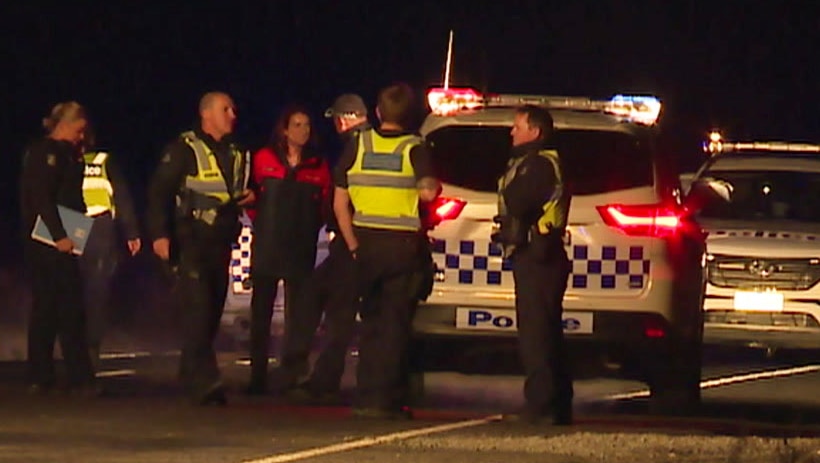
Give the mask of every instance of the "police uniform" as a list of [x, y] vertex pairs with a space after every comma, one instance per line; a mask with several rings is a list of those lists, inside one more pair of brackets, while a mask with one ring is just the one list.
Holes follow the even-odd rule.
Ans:
[[[224, 307], [228, 281], [227, 276], [232, 244], [236, 239], [240, 230], [239, 218], [240, 208], [235, 203], [246, 187], [248, 176], [248, 155], [227, 137], [217, 141], [197, 128], [182, 135], [168, 147], [149, 186], [147, 227], [152, 240], [171, 237], [171, 226], [175, 227], [174, 244], [178, 258], [178, 280], [176, 286], [183, 336], [182, 356], [180, 362], [180, 376], [189, 393], [199, 403], [217, 402], [224, 403], [225, 399], [213, 345]], [[166, 211], [170, 203], [175, 212], [171, 215]]]
[[425, 240], [420, 232], [418, 179], [432, 176], [429, 149], [413, 134], [370, 129], [364, 131], [349, 145], [337, 166], [336, 186], [347, 189], [354, 209], [353, 226], [359, 245], [355, 255], [357, 277], [362, 298], [356, 409], [364, 415], [372, 413], [379, 415], [400, 413], [407, 400], [406, 360], [413, 315], [418, 302], [417, 274]]
[[499, 210], [500, 234], [494, 238], [503, 244], [504, 254], [512, 259], [515, 288], [519, 349], [526, 374], [524, 392], [526, 403], [522, 418], [532, 422], [548, 416], [558, 425], [571, 422], [572, 381], [566, 356], [562, 322], [562, 302], [570, 269], [570, 264], [563, 245], [570, 199], [563, 180], [560, 159], [556, 150], [546, 149], [537, 141], [514, 147], [505, 175], [499, 181]]
[[53, 239], [57, 241], [68, 236], [58, 213], [57, 204], [82, 213], [86, 211], [82, 190], [84, 164], [81, 152], [68, 142], [46, 138], [31, 144], [24, 157], [21, 179], [21, 208], [23, 223], [25, 258], [32, 286], [33, 299], [28, 328], [28, 379], [34, 391], [51, 389], [56, 382], [53, 360], [54, 343], [58, 336], [65, 365], [69, 387], [80, 390], [92, 385], [94, 378], [87, 345], [82, 295], [82, 283], [76, 255], [61, 252], [53, 247], [33, 240], [30, 235], [38, 216], [43, 220]]
[[92, 361], [97, 362], [103, 333], [107, 322], [111, 283], [121, 256], [121, 243], [117, 225], [121, 223], [126, 240], [133, 240], [139, 238], [139, 228], [131, 197], [122, 175], [109, 153], [101, 151], [84, 153], [84, 170], [83, 195], [88, 215], [95, 217], [94, 230], [79, 261], [84, 281], [84, 293], [86, 309], [88, 340]]

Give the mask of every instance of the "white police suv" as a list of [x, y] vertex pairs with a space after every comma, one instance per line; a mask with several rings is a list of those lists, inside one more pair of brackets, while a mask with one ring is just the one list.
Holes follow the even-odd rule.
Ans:
[[820, 348], [820, 212], [820, 145], [777, 142], [726, 142], [715, 131], [703, 148], [712, 155], [694, 176], [688, 199], [702, 203], [697, 220], [708, 230], [707, 261], [708, 283], [704, 306], [706, 338], [709, 342], [741, 344], [769, 348]]
[[565, 243], [573, 266], [564, 301], [564, 329], [577, 364], [601, 364], [649, 383], [652, 403], [659, 411], [698, 402], [701, 371], [702, 309], [705, 280], [703, 234], [681, 207], [679, 178], [654, 145], [661, 103], [655, 98], [618, 96], [609, 101], [530, 95], [483, 95], [469, 88], [436, 89], [427, 93], [431, 110], [420, 131], [432, 148], [435, 167], [444, 187], [435, 212], [440, 223], [430, 232], [437, 270], [433, 293], [418, 309], [414, 322], [414, 361], [419, 369], [449, 368], [470, 356], [481, 358], [489, 349], [515, 340], [514, 284], [510, 264], [490, 241], [493, 218], [497, 213], [496, 181], [505, 169], [511, 143], [509, 135], [516, 106], [529, 102], [548, 108], [555, 122], [557, 145], [567, 171], [565, 175], [573, 194]]

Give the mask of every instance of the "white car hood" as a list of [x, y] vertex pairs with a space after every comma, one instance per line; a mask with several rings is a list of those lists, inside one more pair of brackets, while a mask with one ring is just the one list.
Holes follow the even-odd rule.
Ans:
[[740, 221], [700, 219], [699, 222], [708, 233], [707, 240], [707, 252], [711, 254], [743, 256], [789, 258], [804, 258], [815, 257], [820, 258], [820, 224], [813, 224], [790, 221]]

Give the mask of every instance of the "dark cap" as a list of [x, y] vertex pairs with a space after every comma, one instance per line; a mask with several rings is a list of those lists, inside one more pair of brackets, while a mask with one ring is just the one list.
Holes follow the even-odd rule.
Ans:
[[332, 106], [325, 111], [325, 117], [330, 118], [336, 116], [354, 115], [357, 116], [362, 117], [367, 115], [367, 108], [364, 102], [360, 96], [356, 94], [349, 93], [338, 96]]

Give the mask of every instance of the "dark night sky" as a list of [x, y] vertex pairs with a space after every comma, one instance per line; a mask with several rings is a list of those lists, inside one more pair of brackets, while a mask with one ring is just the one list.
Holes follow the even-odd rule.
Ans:
[[[256, 1], [252, 0], [179, 2], [168, 0], [86, 1], [70, 2], [4, 1], [0, 9], [0, 51], [2, 70], [0, 128], [6, 161], [2, 170], [3, 218], [16, 218], [16, 182], [23, 145], [40, 134], [40, 120], [55, 102], [74, 98], [89, 107], [102, 144], [119, 155], [139, 196], [163, 145], [194, 121], [196, 101], [203, 92], [221, 88], [233, 94], [240, 110], [239, 135], [253, 148], [266, 138], [278, 110], [292, 99], [308, 103], [317, 117], [339, 92], [359, 91], [371, 105], [380, 86], [400, 78], [420, 90], [441, 80], [448, 29], [455, 29], [453, 84], [472, 84], [492, 91], [603, 96], [632, 91], [657, 94], [665, 103], [663, 127], [670, 152], [696, 154], [701, 135], [715, 125], [738, 137], [781, 138], [820, 141], [820, 87], [817, 74], [820, 40], [820, 14], [806, 1], [529, 1], [517, 0], [495, 1]], [[324, 136], [329, 137], [329, 124], [319, 120]]]

